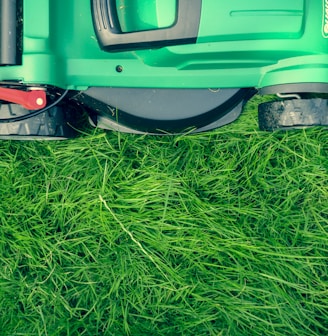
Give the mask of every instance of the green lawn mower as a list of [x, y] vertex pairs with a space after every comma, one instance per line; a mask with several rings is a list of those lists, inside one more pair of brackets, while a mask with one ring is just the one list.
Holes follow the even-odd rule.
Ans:
[[286, 129], [328, 124], [328, 0], [70, 0], [0, 0], [0, 137], [11, 139], [49, 139], [68, 138], [75, 135], [71, 124], [88, 114], [84, 120], [97, 127], [131, 133], [166, 134], [209, 131], [237, 120], [247, 100], [256, 94], [274, 94], [280, 98], [259, 105], [259, 125], [262, 130]]

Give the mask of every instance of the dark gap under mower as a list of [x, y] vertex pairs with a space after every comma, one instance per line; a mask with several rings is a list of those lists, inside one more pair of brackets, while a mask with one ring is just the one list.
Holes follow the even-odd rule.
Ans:
[[255, 94], [276, 94], [280, 100], [259, 104], [259, 125], [261, 130], [285, 129], [312, 126], [328, 126], [328, 0], [233, 0], [7, 0], [0, 1], [0, 139], [56, 139], [73, 137], [75, 133], [70, 124], [83, 116], [82, 111], [87, 111], [91, 125], [101, 128], [133, 133], [166, 134], [207, 131], [233, 122], [241, 113], [246, 102]]

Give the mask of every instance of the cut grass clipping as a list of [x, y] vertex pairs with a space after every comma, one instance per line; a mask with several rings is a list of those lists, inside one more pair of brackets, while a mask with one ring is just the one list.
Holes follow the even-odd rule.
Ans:
[[266, 133], [257, 131], [254, 99], [238, 122], [207, 134], [167, 137], [152, 137], [92, 131], [76, 140], [61, 142], [0, 142], [1, 197], [0, 220], [0, 335], [214, 335], [250, 336], [289, 335], [307, 336], [328, 334], [328, 281], [327, 270], [328, 242], [327, 131], [319, 128], [286, 132]]

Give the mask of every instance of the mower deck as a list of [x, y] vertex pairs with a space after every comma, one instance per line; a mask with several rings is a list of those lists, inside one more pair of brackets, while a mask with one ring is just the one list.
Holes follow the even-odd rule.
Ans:
[[[0, 7], [0, 89], [37, 90], [46, 92], [49, 105], [56, 101], [55, 97], [66, 90], [70, 91], [61, 107], [72, 104], [85, 106], [94, 124], [124, 131], [155, 133], [174, 133], [192, 129], [202, 131], [222, 126], [238, 117], [245, 102], [257, 91], [275, 93], [328, 92], [328, 63], [327, 0], [275, 0], [232, 1], [189, 0], [2, 0]], [[6, 105], [9, 100], [0, 93], [0, 99]], [[10, 99], [9, 103], [18, 103]]]

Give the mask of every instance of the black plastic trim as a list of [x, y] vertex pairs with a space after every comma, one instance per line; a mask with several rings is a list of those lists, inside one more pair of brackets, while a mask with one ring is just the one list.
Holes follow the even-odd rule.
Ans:
[[259, 90], [259, 94], [263, 95], [267, 94], [288, 93], [328, 93], [328, 83], [296, 83], [294, 84], [284, 84], [265, 87], [264, 87]]
[[116, 4], [116, 0], [91, 0], [91, 4], [94, 28], [101, 48], [106, 51], [112, 52], [115, 51], [125, 51], [139, 49], [155, 48], [160, 47], [183, 44], [189, 44], [196, 43], [200, 23], [202, 0], [177, 0], [178, 4], [177, 19], [175, 23], [172, 27], [153, 30], [139, 31], [128, 33], [122, 32], [117, 15]]

